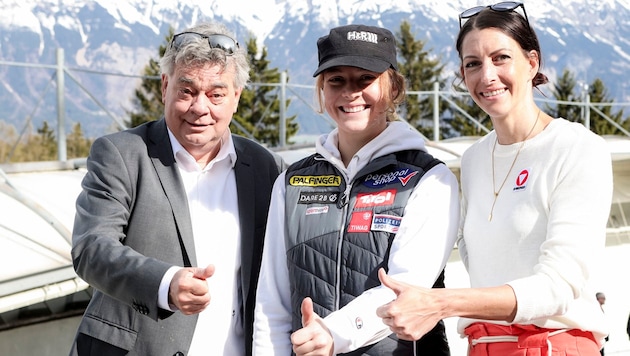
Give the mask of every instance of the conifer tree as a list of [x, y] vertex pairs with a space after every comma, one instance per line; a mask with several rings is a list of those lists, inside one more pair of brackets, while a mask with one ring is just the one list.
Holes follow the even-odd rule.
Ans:
[[[555, 100], [567, 102], [580, 102], [582, 99], [579, 94], [575, 95], [575, 88], [577, 84], [574, 74], [567, 69], [565, 69], [561, 77], [558, 77], [556, 83], [553, 88], [552, 91]], [[545, 111], [553, 117], [561, 117], [573, 122], [582, 120], [581, 109], [580, 105], [574, 105], [563, 103], [559, 103], [554, 107], [547, 105]]]
[[[416, 40], [411, 31], [411, 24], [407, 21], [403, 21], [400, 26], [400, 30], [397, 34], [397, 44], [401, 60], [398, 64], [399, 70], [408, 82], [408, 91], [432, 91], [435, 82], [440, 83], [440, 88], [444, 87], [444, 82], [441, 78], [444, 66], [439, 58], [431, 58], [428, 51], [424, 49], [425, 43], [420, 40]], [[432, 96], [428, 95], [420, 96], [411, 94], [407, 96], [406, 102], [399, 112], [400, 116], [417, 129], [428, 138], [433, 138], [433, 121], [434, 101]], [[440, 137], [447, 137], [451, 135], [451, 128], [442, 121], [440, 131]], [[449, 106], [440, 98], [440, 118]]]
[[72, 128], [72, 132], [68, 134], [66, 139], [67, 155], [68, 158], [72, 158], [87, 157], [92, 143], [92, 140], [85, 137], [80, 123], [75, 123]]
[[[128, 111], [129, 116], [128, 127], [134, 127], [146, 122], [156, 120], [162, 117], [164, 112], [164, 106], [162, 102], [161, 83], [161, 72], [159, 64], [159, 59], [150, 58], [148, 64], [144, 67], [142, 75], [143, 75], [140, 86], [135, 91], [135, 97], [131, 100], [135, 110]], [[158, 50], [159, 58], [163, 56], [174, 34], [174, 30], [171, 26], [163, 44], [159, 46]]]
[[[604, 135], [621, 134], [618, 128], [600, 115], [602, 114], [589, 107], [590, 129], [594, 132], [600, 135]], [[589, 87], [588, 91], [591, 105], [595, 103], [605, 103], [609, 104], [614, 102], [609, 97], [607, 90], [602, 80], [597, 77]], [[623, 120], [623, 110], [620, 110], [613, 114], [613, 107], [609, 105], [603, 106], [592, 105], [598, 108], [598, 110], [627, 131], [630, 131], [630, 120]]]
[[36, 130], [37, 134], [28, 136], [25, 145], [19, 144], [16, 150], [15, 159], [14, 161], [24, 162], [33, 161], [49, 161], [57, 159], [57, 146], [56, 137], [53, 129], [49, 125], [47, 121], [44, 121], [41, 127]]
[[17, 133], [15, 127], [3, 120], [0, 120], [0, 162], [5, 163], [9, 163], [12, 159], [12, 152], [15, 145], [15, 141], [17, 137]]
[[[493, 129], [492, 123], [489, 116], [477, 105], [469, 95], [466, 94], [452, 98], [457, 107], [475, 120], [476, 122], [472, 120], [458, 110], [452, 108], [452, 117], [449, 122], [454, 132], [455, 132], [460, 136], [482, 136]], [[479, 124], [487, 129], [487, 131], [480, 128]]]
[[[234, 114], [231, 129], [233, 133], [251, 137], [272, 147], [278, 145], [280, 141], [279, 133], [280, 111], [280, 104], [279, 91], [280, 73], [277, 68], [268, 68], [270, 63], [267, 57], [268, 52], [266, 46], [259, 52], [255, 37], [251, 36], [247, 43], [247, 49], [250, 65], [250, 86], [244, 89], [241, 96], [237, 112]], [[286, 141], [289, 142], [291, 137], [298, 131], [298, 125], [295, 121], [296, 116], [286, 117]], [[286, 100], [285, 106], [289, 106], [291, 100]], [[267, 84], [276, 84], [275, 86]]]

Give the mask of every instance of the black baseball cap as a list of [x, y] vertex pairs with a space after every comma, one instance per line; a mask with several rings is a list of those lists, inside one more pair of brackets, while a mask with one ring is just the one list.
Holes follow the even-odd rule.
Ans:
[[396, 47], [394, 35], [389, 30], [378, 27], [362, 25], [347, 25], [331, 29], [328, 35], [319, 38], [317, 42], [319, 65], [312, 77], [315, 77], [325, 70], [337, 66], [350, 66], [357, 67], [379, 73], [386, 71], [390, 67], [397, 70]]

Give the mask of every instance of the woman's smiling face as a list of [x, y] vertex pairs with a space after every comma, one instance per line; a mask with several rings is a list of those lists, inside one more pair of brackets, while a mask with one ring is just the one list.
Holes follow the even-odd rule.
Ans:
[[381, 88], [382, 74], [355, 67], [345, 66], [340, 66], [326, 70], [323, 74], [323, 94], [326, 111], [336, 123], [341, 134], [361, 133], [376, 136], [386, 128], [386, 105], [383, 99], [384, 94]]
[[505, 117], [519, 105], [527, 101], [532, 92], [532, 79], [538, 71], [538, 56], [536, 51], [525, 52], [516, 41], [498, 29], [492, 28], [477, 30], [476, 28], [466, 35], [462, 47], [462, 58], [461, 73], [467, 88], [475, 102], [487, 113], [494, 118]]

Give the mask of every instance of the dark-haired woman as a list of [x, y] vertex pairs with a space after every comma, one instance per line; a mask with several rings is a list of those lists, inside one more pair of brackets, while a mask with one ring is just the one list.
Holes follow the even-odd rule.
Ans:
[[589, 283], [592, 270], [605, 246], [606, 228], [612, 197], [612, 179], [611, 158], [604, 140], [581, 125], [547, 115], [535, 104], [533, 90], [548, 80], [540, 71], [541, 53], [537, 37], [530, 25], [522, 2], [504, 2], [495, 5], [472, 8], [461, 14], [457, 48], [461, 61], [460, 74], [472, 98], [491, 118], [494, 130], [474, 144], [463, 156], [461, 162], [462, 214], [458, 245], [462, 259], [469, 273], [471, 289], [429, 290], [398, 282], [381, 272], [383, 283], [398, 292], [398, 299], [378, 309], [378, 314], [401, 338], [414, 339], [420, 337], [436, 321], [447, 317], [460, 316], [458, 331], [469, 340], [469, 355], [596, 355], [607, 332], [605, 322]]

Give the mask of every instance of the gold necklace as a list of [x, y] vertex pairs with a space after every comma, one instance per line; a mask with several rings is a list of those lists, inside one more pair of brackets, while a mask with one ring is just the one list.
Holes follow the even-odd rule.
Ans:
[[527, 140], [533, 132], [539, 120], [541, 110], [539, 109], [536, 119], [534, 124], [525, 138], [522, 142], [518, 149], [514, 159], [509, 169], [498, 190], [496, 190], [495, 175], [495, 161], [494, 159], [496, 146], [498, 141], [498, 135], [496, 137], [492, 152], [492, 173], [493, 189], [494, 197], [490, 213], [487, 221], [491, 221], [493, 216], [493, 211], [499, 194], [507, 180], [512, 170], [519, 155]]

